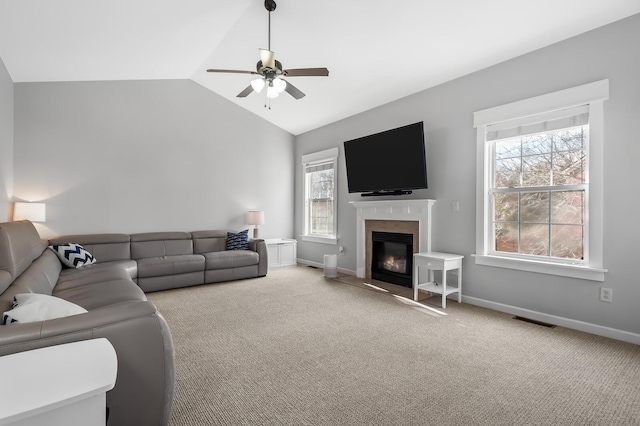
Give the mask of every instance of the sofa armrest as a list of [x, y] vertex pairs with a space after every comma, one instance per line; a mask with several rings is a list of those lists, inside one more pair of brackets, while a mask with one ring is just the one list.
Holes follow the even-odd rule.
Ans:
[[264, 239], [249, 239], [249, 249], [254, 251], [258, 253], [259, 257], [258, 272], [258, 276], [266, 276], [268, 269], [268, 252], [266, 244]]
[[67, 343], [104, 337], [114, 346], [118, 359], [118, 370], [115, 388], [107, 393], [107, 404], [110, 408], [110, 422], [114, 424], [168, 425], [174, 393], [175, 374], [173, 342], [167, 324], [150, 301], [126, 301], [78, 315], [38, 322], [0, 326], [0, 356], [20, 352]]

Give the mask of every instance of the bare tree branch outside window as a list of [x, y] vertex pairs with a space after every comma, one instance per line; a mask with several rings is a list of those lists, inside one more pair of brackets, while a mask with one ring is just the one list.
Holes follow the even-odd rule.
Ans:
[[518, 136], [514, 138], [494, 141], [493, 151], [493, 189], [492, 197], [494, 209], [494, 250], [500, 252], [571, 259], [584, 259], [585, 217], [585, 190], [586, 146], [588, 134], [588, 125], [539, 134]]

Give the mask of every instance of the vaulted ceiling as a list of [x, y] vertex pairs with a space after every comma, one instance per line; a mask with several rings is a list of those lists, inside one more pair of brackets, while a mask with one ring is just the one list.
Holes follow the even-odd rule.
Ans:
[[268, 16], [263, 0], [1, 0], [0, 5], [0, 56], [14, 82], [98, 81], [107, 80], [190, 79], [293, 134], [299, 134], [372, 108], [640, 12], [640, 0], [394, 0], [276, 0], [277, 8], [272, 14], [271, 48], [285, 68], [328, 67], [330, 77], [292, 77], [287, 79], [308, 96], [297, 101], [285, 93], [271, 101], [271, 109], [265, 108], [265, 94], [251, 93], [246, 99], [235, 97], [255, 76], [240, 74], [206, 73], [207, 68], [254, 70], [259, 57], [257, 48], [267, 48]]

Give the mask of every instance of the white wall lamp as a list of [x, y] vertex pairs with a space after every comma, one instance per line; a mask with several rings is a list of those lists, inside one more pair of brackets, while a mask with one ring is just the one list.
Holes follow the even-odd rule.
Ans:
[[264, 216], [264, 211], [249, 211], [248, 216], [248, 224], [250, 225], [254, 225], [253, 237], [254, 239], [258, 239], [258, 225], [262, 225], [265, 223]]
[[34, 222], [46, 222], [46, 203], [16, 202], [14, 204], [13, 221], [24, 220], [28, 220]]

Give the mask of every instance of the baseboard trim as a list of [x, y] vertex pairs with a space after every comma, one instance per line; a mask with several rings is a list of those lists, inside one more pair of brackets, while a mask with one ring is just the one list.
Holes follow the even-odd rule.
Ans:
[[630, 332], [585, 322], [557, 316], [517, 307], [468, 296], [462, 295], [462, 302], [482, 307], [523, 317], [572, 329], [614, 339], [640, 345], [640, 334]]
[[[640, 334], [571, 319], [543, 313], [487, 300], [463, 295], [461, 300], [465, 303], [478, 306], [527, 318], [534, 320], [605, 337], [640, 345]], [[298, 258], [297, 263], [303, 265], [316, 267], [323, 270], [325, 264]], [[342, 268], [338, 268], [338, 272], [347, 275], [356, 276], [356, 271]]]
[[[324, 264], [322, 263], [311, 261], [304, 259], [297, 258], [296, 260], [298, 264], [315, 267], [320, 269], [324, 269]], [[352, 270], [347, 269], [338, 267], [337, 270], [338, 272], [346, 275], [350, 275], [355, 276], [356, 272]]]

